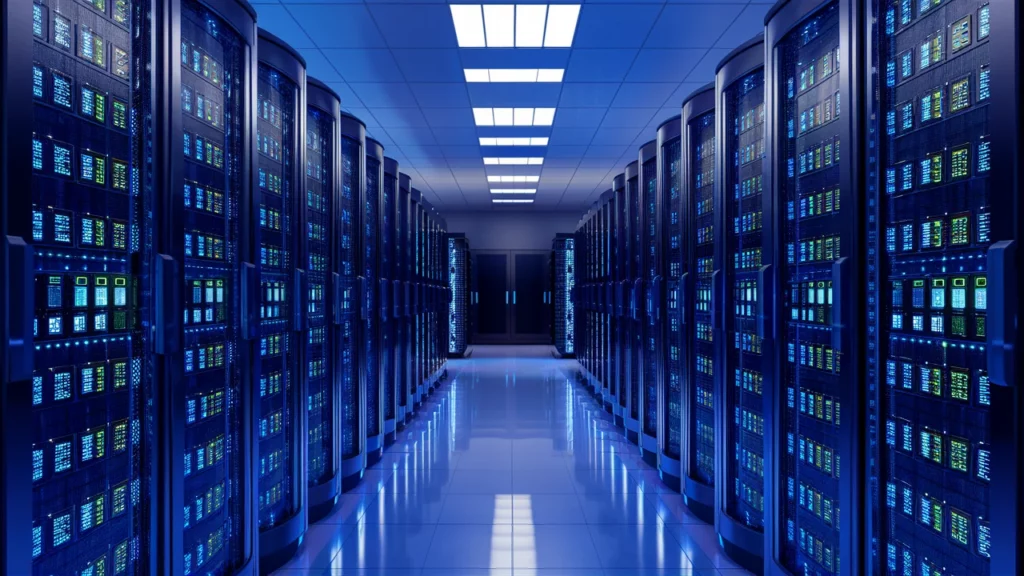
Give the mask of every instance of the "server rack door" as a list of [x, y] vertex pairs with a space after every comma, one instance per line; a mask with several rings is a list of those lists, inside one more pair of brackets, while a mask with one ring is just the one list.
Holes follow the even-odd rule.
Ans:
[[129, 165], [134, 145], [127, 122], [132, 95], [129, 74], [131, 16], [126, 9], [51, 1], [43, 3], [5, 3], [2, 9], [4, 89], [4, 229], [12, 235], [3, 237], [6, 314], [3, 345], [3, 424], [4, 490], [4, 512], [0, 567], [38, 575], [119, 566], [127, 572], [143, 573], [150, 562], [146, 502], [128, 495], [152, 488], [151, 468], [141, 455], [150, 449], [152, 379], [143, 364], [150, 338], [142, 329], [142, 310], [135, 295], [141, 255], [142, 196], [130, 193]]
[[613, 308], [612, 303], [613, 288], [612, 279], [612, 227], [614, 220], [613, 216], [616, 205], [614, 193], [610, 189], [601, 194], [605, 201], [605, 207], [602, 214], [601, 224], [602, 228], [601, 243], [602, 254], [601, 259], [602, 271], [600, 292], [601, 310], [601, 326], [602, 330], [601, 341], [602, 353], [601, 374], [602, 398], [606, 410], [611, 411], [613, 397], [612, 388], [614, 364], [612, 350], [613, 334], [611, 329]]
[[414, 401], [417, 406], [421, 403], [424, 390], [424, 370], [425, 296], [424, 284], [425, 276], [425, 217], [420, 190], [413, 188], [411, 192], [411, 214], [413, 226], [411, 231], [413, 239], [414, 293], [413, 328], [414, 332], [413, 377], [412, 386]]
[[468, 241], [463, 234], [448, 234], [448, 280], [451, 292], [451, 300], [448, 306], [449, 311], [448, 318], [449, 329], [447, 353], [451, 356], [460, 357], [464, 355], [467, 348], [469, 323], [468, 319], [471, 295], [469, 283]]
[[299, 342], [306, 337], [307, 316], [302, 304], [306, 296], [306, 240], [302, 193], [305, 158], [305, 65], [297, 53], [277, 38], [260, 29], [257, 83], [257, 158], [258, 179], [253, 204], [259, 206], [260, 328], [260, 377], [258, 471], [260, 546], [260, 565], [265, 570], [281, 564], [293, 553], [306, 526], [305, 488], [306, 484], [306, 413], [300, 408], [306, 400], [305, 349]]
[[342, 487], [345, 491], [358, 482], [366, 465], [366, 389], [359, 374], [360, 324], [361, 295], [359, 291], [360, 237], [361, 203], [365, 193], [365, 126], [356, 118], [342, 112], [341, 133], [341, 196], [337, 212], [340, 225], [336, 241], [341, 274], [342, 298], [341, 338], [337, 357], [342, 399]]
[[403, 425], [413, 409], [409, 401], [410, 362], [412, 333], [409, 327], [410, 300], [408, 267], [410, 246], [408, 217], [410, 180], [408, 175], [400, 173], [396, 212], [396, 285], [399, 304], [396, 322], [397, 327], [395, 356], [396, 366], [396, 384], [398, 407], [397, 422]]
[[641, 352], [643, 347], [641, 326], [642, 312], [639, 308], [642, 285], [641, 273], [642, 267], [641, 259], [643, 250], [642, 219], [638, 163], [634, 161], [627, 165], [625, 197], [626, 209], [626, 232], [628, 239], [626, 254], [627, 277], [629, 284], [629, 320], [626, 327], [627, 341], [625, 349], [628, 356], [629, 369], [626, 384], [627, 407], [624, 413], [624, 425], [628, 440], [639, 443], [639, 432], [641, 413], [640, 378]]
[[340, 192], [340, 138], [338, 128], [340, 120], [340, 99], [326, 85], [307, 77], [306, 161], [305, 174], [305, 215], [307, 239], [307, 255], [306, 264], [308, 280], [306, 312], [310, 329], [305, 342], [305, 361], [307, 373], [307, 466], [309, 521], [314, 523], [330, 511], [340, 490], [339, 446], [340, 428], [340, 391], [337, 387], [336, 368], [336, 355], [341, 318], [340, 269], [334, 243], [338, 224], [334, 216]]
[[661, 378], [663, 334], [661, 320], [662, 296], [661, 258], [663, 251], [660, 234], [660, 212], [662, 201], [659, 197], [657, 170], [657, 141], [651, 141], [640, 148], [640, 195], [642, 231], [641, 256], [642, 302], [640, 325], [642, 346], [641, 353], [642, 362], [640, 394], [641, 398], [640, 419], [641, 428], [640, 443], [643, 458], [651, 465], [657, 465], [658, 443], [657, 435], [658, 423], [658, 400]]
[[704, 521], [711, 523], [714, 517], [716, 450], [715, 408], [717, 398], [715, 387], [715, 336], [720, 315], [717, 311], [722, 299], [716, 300], [714, 253], [714, 226], [716, 211], [714, 192], [716, 151], [715, 92], [713, 83], [693, 94], [683, 105], [683, 150], [685, 180], [683, 236], [687, 247], [684, 255], [681, 320], [683, 324], [685, 407], [683, 493], [691, 509]]
[[862, 267], [863, 195], [859, 183], [862, 171], [859, 130], [866, 119], [860, 117], [857, 101], [863, 94], [855, 55], [865, 3], [835, 0], [825, 3], [805, 1], [783, 4], [766, 19], [766, 140], [768, 148], [765, 176], [765, 225], [774, 241], [770, 263], [776, 291], [772, 345], [775, 361], [774, 375], [766, 389], [772, 403], [767, 459], [774, 467], [768, 479], [771, 527], [767, 544], [773, 572], [863, 575], [866, 556], [861, 520], [863, 438], [861, 431], [864, 387], [860, 373], [865, 359], [861, 273]]
[[[160, 21], [169, 12], [153, 11], [153, 33], [171, 35], [166, 58], [172, 65], [169, 71], [156, 64], [161, 54], [145, 53], [150, 62], [132, 67], [169, 75], [169, 83], [154, 77], [140, 100], [139, 118], [159, 118], [172, 108], [170, 133], [163, 133], [166, 124], [145, 122], [139, 143], [146, 157], [155, 159], [148, 185], [158, 194], [152, 209], [166, 216], [153, 220], [156, 233], [154, 324], [158, 329], [155, 350], [167, 391], [160, 400], [175, 426], [161, 462], [169, 474], [170, 533], [157, 545], [170, 547], [170, 573], [251, 573], [256, 566], [259, 492], [256, 462], [259, 437], [255, 419], [260, 411], [255, 393], [261, 374], [258, 349], [261, 324], [258, 249], [257, 163], [256, 156], [257, 101], [254, 14], [246, 3], [222, 3], [215, 13], [200, 3], [187, 0], [181, 3], [180, 21]], [[179, 279], [176, 263], [182, 262], [181, 286], [172, 286]], [[177, 146], [158, 145], [177, 141]]]
[[545, 254], [541, 252], [516, 251], [512, 253], [512, 263], [513, 264], [511, 302], [513, 340], [524, 342], [545, 342], [547, 329], [543, 312], [546, 277]]
[[398, 186], [398, 163], [392, 159], [385, 157], [383, 168], [384, 178], [382, 182], [379, 216], [380, 242], [378, 293], [379, 305], [380, 339], [380, 380], [383, 391], [383, 409], [385, 444], [390, 444], [395, 440], [397, 407], [395, 381], [395, 324], [393, 316], [394, 300], [393, 286], [394, 274], [395, 240], [394, 233], [395, 205]]
[[570, 356], [574, 354], [574, 310], [575, 306], [571, 295], [575, 287], [575, 241], [571, 234], [558, 234], [553, 242], [554, 280], [553, 298], [554, 302], [554, 334], [556, 350], [562, 356]]
[[504, 251], [488, 251], [474, 250], [473, 255], [477, 297], [479, 310], [474, 341], [479, 343], [494, 342], [504, 342], [509, 339], [510, 329], [509, 312], [510, 300], [509, 287], [511, 274], [509, 268], [509, 253]]
[[618, 387], [621, 358], [619, 343], [618, 327], [621, 322], [621, 307], [619, 303], [621, 268], [619, 261], [621, 257], [619, 244], [618, 215], [621, 199], [621, 195], [616, 192], [613, 179], [613, 187], [606, 192], [609, 198], [609, 207], [607, 219], [608, 272], [606, 282], [606, 310], [608, 330], [606, 385], [605, 408], [620, 416]]
[[383, 407], [384, 395], [380, 377], [379, 307], [378, 274], [381, 193], [383, 176], [383, 146], [371, 139], [366, 139], [365, 186], [360, 209], [360, 285], [361, 313], [359, 348], [361, 386], [366, 393], [366, 449], [369, 466], [380, 457], [383, 447], [384, 415]]
[[722, 61], [716, 75], [718, 138], [718, 176], [715, 188], [719, 208], [714, 232], [716, 269], [720, 271], [722, 282], [718, 288], [722, 306], [715, 312], [721, 314], [722, 327], [714, 337], [718, 344], [716, 383], [720, 401], [717, 406], [718, 489], [716, 526], [727, 549], [749, 568], [763, 566], [763, 553], [765, 464], [764, 453], [765, 425], [765, 375], [771, 373], [770, 350], [758, 325], [759, 303], [764, 295], [759, 276], [764, 276], [764, 211], [772, 208], [764, 206], [762, 166], [765, 154], [764, 51], [763, 40], [760, 36], [738, 48]]
[[990, 561], [993, 546], [993, 495], [1011, 508], [1017, 486], [1004, 494], [990, 490], [991, 470], [1004, 464], [993, 457], [993, 392], [988, 378], [1002, 376], [986, 358], [985, 343], [993, 323], [986, 321], [990, 301], [995, 314], [1011, 317], [1011, 310], [998, 308], [999, 297], [989, 298], [989, 282], [1001, 272], [986, 255], [995, 240], [1011, 237], [1012, 194], [997, 194], [990, 170], [993, 96], [991, 22], [1012, 15], [997, 12], [1000, 3], [961, 0], [942, 3], [872, 3], [876, 24], [879, 107], [878, 173], [870, 189], [877, 202], [877, 225], [868, 231], [878, 256], [869, 262], [879, 273], [866, 279], [877, 292], [874, 345], [880, 357], [868, 364], [866, 376], [877, 404], [872, 414], [875, 490], [886, 495], [887, 507], [879, 507], [870, 538], [878, 543], [876, 572], [1001, 574]]
[[613, 326], [616, 372], [614, 378], [614, 388], [613, 417], [617, 426], [624, 426], [624, 414], [628, 409], [628, 384], [631, 363], [629, 352], [630, 296], [631, 283], [628, 275], [629, 241], [626, 221], [628, 213], [627, 207], [625, 175], [621, 173], [613, 177], [613, 193], [616, 199], [613, 220], [615, 250], [616, 306]]
[[658, 429], [659, 448], [658, 467], [662, 480], [680, 492], [680, 459], [682, 444], [683, 369], [681, 341], [682, 332], [680, 296], [680, 284], [683, 265], [682, 222], [682, 155], [680, 118], [673, 118], [658, 128], [657, 172], [659, 193], [661, 198], [660, 215], [663, 247], [664, 303], [662, 322], [664, 341], [661, 385], [659, 389], [657, 412], [659, 420]]

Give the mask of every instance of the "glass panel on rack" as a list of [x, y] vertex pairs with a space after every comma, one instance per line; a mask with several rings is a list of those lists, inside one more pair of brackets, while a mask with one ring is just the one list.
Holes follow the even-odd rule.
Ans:
[[[875, 538], [888, 552], [889, 573], [940, 573], [989, 574], [988, 544], [990, 419], [985, 350], [987, 302], [986, 258], [992, 198], [989, 183], [989, 3], [983, 0], [947, 0], [920, 3], [916, 10], [906, 9], [900, 26], [878, 30], [880, 62], [891, 62], [907, 51], [917, 55], [913, 66], [896, 81], [879, 86], [882, 112], [902, 118], [897, 129], [888, 129], [879, 144], [879, 158], [885, 185], [878, 191], [879, 235], [885, 243], [877, 280], [880, 365], [868, 375], [877, 383], [877, 420], [893, 432], [876, 443], [879, 484], [900, 497], [881, 510]], [[876, 9], [891, 12], [899, 6], [884, 0], [877, 0]]]
[[781, 270], [783, 311], [780, 325], [782, 410], [780, 431], [785, 447], [779, 471], [780, 529], [785, 531], [779, 558], [790, 571], [813, 574], [839, 574], [840, 418], [842, 350], [833, 348], [832, 308], [833, 298], [833, 263], [851, 250], [850, 242], [840, 243], [843, 218], [849, 218], [840, 205], [840, 145], [838, 123], [842, 108], [840, 99], [839, 2], [831, 2], [789, 33], [779, 45], [780, 67], [778, 82], [781, 119], [789, 128], [783, 138], [776, 169], [780, 171], [780, 238], [782, 246], [777, 265]]
[[643, 316], [643, 353], [644, 357], [643, 392], [644, 411], [643, 418], [643, 433], [652, 437], [657, 436], [659, 370], [661, 362], [661, 352], [663, 338], [660, 318], [656, 312], [660, 295], [655, 292], [658, 288], [654, 283], [660, 275], [660, 259], [662, 255], [658, 223], [658, 209], [660, 208], [656, 158], [652, 159], [642, 164], [642, 173], [644, 222], [643, 239], [643, 275], [646, 293], [644, 299], [646, 305]]
[[713, 294], [715, 205], [714, 199], [715, 159], [715, 112], [709, 112], [690, 121], [692, 170], [689, 184], [692, 190], [694, 239], [692, 237], [695, 293], [693, 317], [693, 351], [690, 378], [693, 397], [689, 400], [692, 408], [690, 433], [694, 439], [694, 449], [691, 454], [690, 474], [694, 479], [708, 486], [715, 486], [715, 420], [714, 391], [715, 353], [713, 339]]
[[35, 248], [34, 370], [31, 391], [31, 469], [17, 469], [32, 478], [32, 573], [37, 576], [52, 574], [142, 573], [149, 547], [142, 495], [150, 480], [145, 461], [150, 381], [143, 363], [145, 344], [139, 316], [133, 259], [141, 256], [142, 196], [128, 193], [128, 162], [134, 146], [125, 126], [109, 121], [108, 104], [130, 102], [129, 81], [106, 69], [107, 46], [131, 46], [129, 32], [94, 4], [39, 0], [32, 3], [32, 103], [31, 241]]
[[[640, 183], [637, 177], [627, 180], [627, 201], [629, 205], [629, 231], [631, 246], [626, 258], [630, 261], [630, 288], [636, 287], [635, 281], [644, 277], [643, 258], [646, 237], [643, 230], [643, 222], [644, 210], [641, 199]], [[635, 420], [641, 419], [640, 367], [642, 359], [643, 341], [643, 327], [641, 320], [644, 316], [638, 309], [629, 329], [629, 345], [626, 352], [631, 355], [629, 374], [630, 417]], [[636, 294], [637, 305], [641, 305], [642, 294]]]
[[334, 439], [334, 361], [330, 321], [332, 313], [330, 309], [331, 275], [335, 269], [331, 242], [334, 223], [334, 160], [333, 156], [335, 131], [334, 121], [331, 115], [310, 106], [307, 117], [305, 181], [308, 261], [306, 265], [308, 282], [308, 301], [307, 314], [309, 329], [306, 345], [308, 443], [308, 480], [311, 485], [322, 484], [334, 476], [337, 468], [333, 453]]
[[685, 260], [683, 256], [681, 220], [682, 203], [681, 194], [681, 140], [677, 138], [664, 145], [661, 151], [664, 171], [662, 178], [667, 187], [663, 192], [662, 200], [665, 204], [662, 228], [667, 249], [666, 260], [666, 318], [668, 329], [667, 356], [665, 360], [667, 387], [665, 403], [665, 430], [668, 438], [662, 443], [668, 456], [679, 458], [681, 448], [682, 424], [682, 379], [683, 375], [681, 309], [678, 298], [680, 277], [684, 270]]
[[376, 299], [378, 246], [378, 218], [381, 187], [381, 162], [370, 156], [366, 156], [366, 192], [361, 220], [362, 232], [362, 268], [361, 273], [366, 283], [366, 291], [362, 296], [367, 311], [362, 330], [363, 379], [365, 383], [366, 399], [367, 437], [374, 437], [381, 433], [382, 422], [380, 381], [378, 377], [379, 371], [379, 355], [377, 303]]
[[241, 564], [244, 558], [244, 532], [241, 525], [246, 495], [241, 488], [245, 466], [239, 447], [246, 443], [240, 402], [246, 384], [239, 354], [240, 327], [239, 292], [235, 289], [239, 271], [240, 210], [244, 176], [240, 171], [244, 146], [240, 136], [247, 106], [238, 96], [243, 91], [246, 63], [243, 41], [201, 4], [188, 0], [182, 4], [181, 51], [182, 130], [185, 143], [181, 197], [184, 241], [184, 388], [186, 407], [184, 462], [180, 469], [184, 477], [183, 573], [219, 573]]
[[358, 385], [357, 340], [358, 303], [360, 298], [357, 281], [359, 256], [357, 252], [359, 242], [358, 231], [360, 193], [359, 189], [362, 147], [358, 141], [341, 136], [342, 184], [338, 244], [338, 264], [342, 285], [343, 309], [339, 360], [340, 386], [342, 397], [342, 459], [354, 458], [362, 452], [362, 418], [360, 385]]
[[727, 114], [726, 129], [728, 157], [733, 160], [727, 163], [724, 202], [726, 231], [723, 264], [725, 270], [727, 295], [725, 330], [725, 366], [727, 387], [724, 391], [725, 410], [732, 429], [728, 434], [730, 453], [726, 460], [728, 491], [726, 510], [729, 515], [754, 529], [764, 529], [764, 438], [762, 340], [756, 329], [759, 289], [758, 276], [762, 263], [763, 228], [763, 188], [762, 165], [765, 147], [764, 132], [765, 113], [764, 92], [764, 73], [762, 69], [739, 80], [726, 89]]
[[[393, 251], [394, 241], [392, 233], [394, 214], [393, 214], [397, 183], [397, 174], [393, 175], [385, 174], [381, 192], [380, 230], [379, 275], [381, 279], [378, 283], [381, 287], [379, 307], [391, 306], [391, 281], [394, 277], [393, 268]], [[393, 354], [394, 332], [391, 309], [382, 309], [382, 322], [380, 342], [380, 381], [384, 391], [384, 408], [383, 419], [388, 420], [396, 419], [395, 408], [394, 367]]]

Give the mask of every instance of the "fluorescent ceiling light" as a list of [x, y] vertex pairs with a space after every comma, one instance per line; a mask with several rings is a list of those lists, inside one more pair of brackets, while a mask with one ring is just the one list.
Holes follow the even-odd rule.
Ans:
[[458, 45], [465, 48], [486, 46], [481, 6], [472, 4], [466, 5], [452, 4], [450, 7], [457, 36]]
[[485, 165], [543, 165], [543, 158], [537, 157], [484, 157], [483, 161]]
[[487, 69], [465, 68], [464, 73], [467, 82], [474, 83], [532, 83], [536, 82], [551, 83], [562, 82], [564, 75], [564, 69], [535, 69], [525, 68], [521, 69], [511, 68], [497, 68]]
[[549, 141], [549, 137], [517, 137], [513, 138], [509, 137], [479, 137], [480, 146], [547, 146]]
[[536, 194], [537, 189], [490, 189], [491, 194], [507, 195], [512, 194]]
[[546, 47], [550, 48], [571, 47], [580, 11], [580, 4], [524, 4], [520, 5], [506, 4], [452, 4], [450, 6], [459, 48], [471, 48]]
[[[555, 108], [473, 108], [476, 125], [481, 126], [552, 126]], [[530, 116], [529, 122], [525, 119]]]
[[547, 18], [544, 46], [548, 48], [557, 47], [571, 47], [580, 10], [580, 5], [558, 4], [549, 6]]
[[489, 183], [539, 183], [539, 176], [523, 175], [488, 175], [487, 179]]
[[496, 198], [492, 198], [492, 203], [518, 204], [526, 204], [533, 203], [534, 199], [514, 199]]

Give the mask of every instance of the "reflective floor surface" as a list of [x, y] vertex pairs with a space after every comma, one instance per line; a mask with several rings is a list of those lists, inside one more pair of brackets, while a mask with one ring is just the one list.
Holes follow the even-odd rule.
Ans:
[[600, 405], [574, 379], [575, 361], [553, 359], [549, 347], [475, 347], [471, 359], [449, 361], [449, 379], [425, 402], [424, 407], [354, 491], [342, 495], [333, 515], [310, 527], [297, 556], [276, 575], [445, 576], [562, 576], [747, 576], [719, 550], [713, 528], [691, 516], [679, 496], [661, 482], [656, 471], [642, 461], [636, 446], [628, 443]]

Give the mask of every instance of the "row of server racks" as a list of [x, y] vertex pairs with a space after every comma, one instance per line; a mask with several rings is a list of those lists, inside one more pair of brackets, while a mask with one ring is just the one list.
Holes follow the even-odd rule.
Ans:
[[3, 296], [3, 377], [0, 404], [0, 573], [13, 575], [246, 574], [270, 571], [295, 552], [308, 525], [330, 512], [340, 493], [356, 483], [444, 374], [445, 315], [449, 303], [443, 253], [446, 223], [355, 118], [342, 112], [340, 100], [326, 85], [306, 76], [304, 60], [286, 44], [256, 27], [256, 13], [245, 1], [27, 0], [3, 2], [2, 20]]
[[575, 356], [575, 308], [573, 296], [575, 292], [575, 236], [570, 233], [558, 233], [552, 242], [552, 249], [549, 259], [549, 278], [553, 279], [554, 284], [551, 296], [553, 300], [551, 324], [551, 334], [557, 356], [566, 358]]
[[581, 378], [697, 516], [714, 525], [722, 548], [736, 561], [757, 573], [797, 576], [856, 575], [919, 576], [1020, 574], [1022, 406], [1018, 351], [1019, 271], [1021, 126], [1018, 79], [1021, 50], [1019, 3], [996, 0], [786, 0], [767, 12], [764, 34], [735, 49], [718, 64], [715, 81], [684, 99], [680, 117], [666, 121], [581, 220], [575, 234], [576, 346]]
[[446, 352], [449, 358], [458, 358], [466, 356], [469, 343], [469, 335], [472, 331], [470, 308], [474, 303], [470, 300], [474, 296], [471, 290], [472, 264], [469, 242], [464, 233], [451, 233], [447, 235], [448, 273], [447, 280], [451, 296], [448, 306], [447, 323], [448, 346]]

